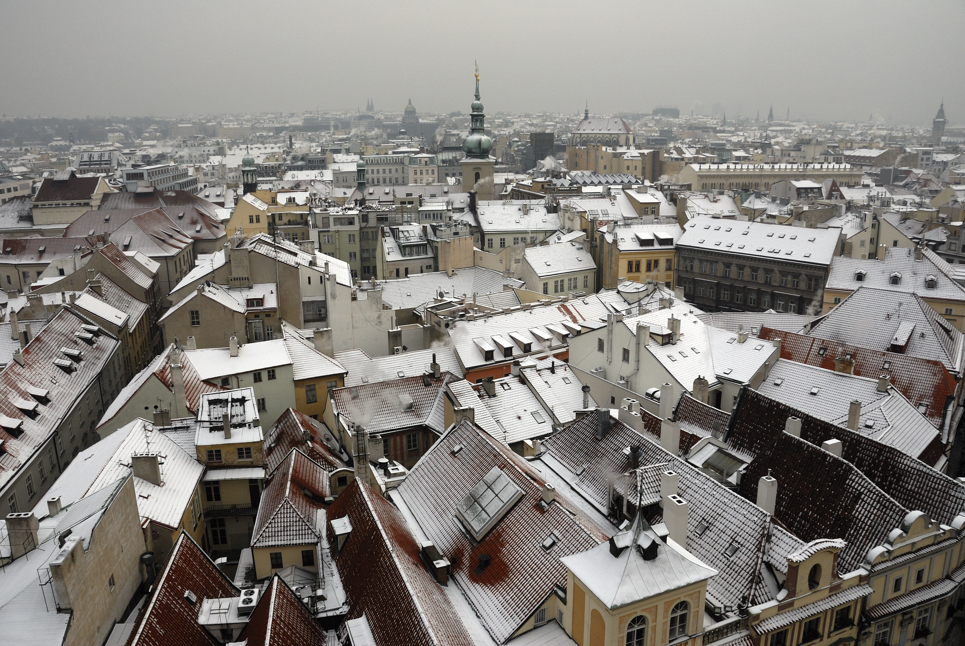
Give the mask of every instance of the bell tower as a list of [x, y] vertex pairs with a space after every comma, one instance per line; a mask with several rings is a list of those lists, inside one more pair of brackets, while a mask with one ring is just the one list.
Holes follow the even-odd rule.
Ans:
[[242, 189], [244, 194], [252, 193], [257, 190], [257, 170], [254, 160], [246, 146], [246, 156], [243, 158], [241, 167], [242, 177]]
[[475, 100], [471, 106], [471, 124], [470, 133], [464, 141], [462, 147], [466, 157], [461, 161], [462, 173], [462, 192], [476, 191], [477, 199], [490, 201], [494, 199], [494, 169], [495, 159], [489, 155], [493, 142], [485, 133], [485, 117], [483, 105], [480, 98], [478, 64], [475, 73]]

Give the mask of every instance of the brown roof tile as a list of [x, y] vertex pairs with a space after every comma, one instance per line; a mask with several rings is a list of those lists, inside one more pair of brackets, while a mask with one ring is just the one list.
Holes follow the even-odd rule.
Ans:
[[[314, 461], [330, 472], [340, 468], [347, 468], [348, 464], [330, 447], [338, 445], [325, 425], [289, 407], [276, 421], [265, 435], [264, 447], [266, 473], [270, 474], [287, 458], [292, 449], [297, 448]], [[311, 437], [311, 443], [306, 443], [304, 437], [306, 431]]]
[[101, 178], [97, 176], [89, 177], [78, 177], [72, 171], [66, 180], [55, 179], [51, 177], [44, 178], [33, 201], [34, 203], [89, 200], [94, 193]]
[[277, 469], [265, 488], [258, 509], [251, 541], [251, 547], [264, 547], [280, 545], [304, 545], [318, 543], [321, 531], [318, 525], [319, 512], [324, 506], [323, 499], [331, 495], [328, 472], [297, 449], [293, 449]]
[[300, 646], [326, 646], [326, 633], [290, 588], [279, 576], [275, 575], [263, 593], [247, 624], [238, 638], [249, 646], [287, 646], [296, 644]]

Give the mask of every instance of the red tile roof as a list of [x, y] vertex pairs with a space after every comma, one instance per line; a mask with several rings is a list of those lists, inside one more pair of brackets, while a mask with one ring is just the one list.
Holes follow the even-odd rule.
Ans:
[[153, 280], [137, 267], [137, 263], [127, 256], [113, 243], [108, 243], [95, 253], [99, 253], [107, 260], [116, 267], [126, 276], [138, 285], [144, 288], [149, 288]]
[[98, 210], [119, 210], [132, 209], [147, 210], [157, 208], [175, 208], [179, 207], [195, 209], [212, 218], [217, 218], [217, 209], [216, 205], [200, 197], [185, 191], [177, 190], [168, 191], [132, 192], [118, 192], [105, 195]]
[[164, 385], [173, 391], [173, 383], [170, 371], [170, 361], [181, 364], [187, 403], [188, 408], [195, 414], [199, 411], [201, 395], [209, 393], [217, 392], [223, 389], [218, 385], [202, 380], [191, 362], [184, 359], [181, 351], [172, 344], [161, 355], [168, 355], [168, 360], [162, 361], [155, 374], [161, 380]]
[[[929, 405], [925, 416], [937, 429], [942, 427], [946, 403], [954, 396], [956, 380], [941, 362], [909, 355], [870, 349], [815, 337], [786, 332], [764, 327], [760, 333], [760, 339], [781, 340], [781, 358], [830, 370], [835, 370], [835, 358], [850, 354], [854, 360], [854, 375], [875, 379], [882, 375], [889, 375], [893, 386], [914, 405], [924, 402]], [[890, 367], [883, 367], [887, 361]]]
[[[154, 592], [139, 617], [136, 626], [127, 642], [128, 646], [215, 646], [221, 644], [197, 620], [201, 602], [205, 598], [222, 598], [239, 596], [239, 591], [215, 565], [187, 533], [181, 532], [155, 584]], [[189, 589], [195, 596], [197, 601], [192, 605], [184, 596]]]
[[[848, 544], [841, 554], [842, 570], [846, 571], [860, 565], [868, 549], [883, 542], [909, 511], [920, 510], [939, 522], [948, 524], [965, 509], [965, 486], [894, 448], [808, 415], [748, 389], [743, 392], [732, 415], [733, 421], [725, 439], [728, 444], [754, 457], [742, 477], [739, 492], [750, 500], [756, 500], [758, 480], [770, 471], [778, 481], [778, 501], [775, 516], [796, 535], [806, 541], [822, 538], [843, 538]], [[782, 431], [788, 416], [797, 416], [803, 421], [800, 440]], [[842, 441], [842, 458], [837, 458], [819, 447], [829, 438]]]
[[[318, 525], [319, 512], [324, 506], [322, 499], [331, 495], [329, 473], [299, 450], [293, 449], [286, 460], [277, 469], [265, 488], [258, 509], [251, 541], [251, 547], [263, 547], [283, 545], [305, 545], [318, 543], [321, 534]], [[307, 490], [312, 496], [306, 495]]]
[[[443, 405], [445, 385], [459, 378], [448, 372], [443, 372], [440, 379], [431, 381], [426, 387], [422, 375], [335, 389], [332, 396], [337, 411], [349, 422], [361, 423], [372, 435], [420, 426], [425, 426], [441, 434], [444, 430], [444, 416]], [[406, 411], [399, 395], [404, 395], [411, 399], [412, 407]]]
[[97, 176], [89, 177], [78, 177], [72, 171], [66, 180], [55, 179], [51, 177], [44, 178], [33, 201], [34, 203], [90, 200], [96, 189], [101, 178]]
[[[427, 537], [452, 563], [452, 575], [494, 639], [502, 643], [525, 622], [556, 586], [565, 586], [566, 569], [560, 561], [561, 557], [592, 548], [607, 537], [577, 507], [561, 495], [544, 511], [540, 504], [544, 481], [526, 461], [473, 424], [464, 421], [441, 437], [422, 458], [397, 490]], [[525, 494], [479, 543], [470, 539], [454, 512], [456, 506], [493, 468], [500, 468]], [[491, 556], [491, 564], [479, 574], [475, 571], [482, 553]], [[553, 533], [558, 539], [551, 549], [545, 551], [541, 545]], [[463, 448], [453, 455], [453, 448], [458, 445]]]
[[263, 593], [247, 624], [240, 634], [238, 641], [244, 642], [248, 646], [326, 646], [326, 634], [308, 610], [284, 581], [275, 574]]
[[385, 646], [434, 645], [443, 646], [469, 645], [473, 643], [459, 619], [445, 592], [429, 573], [421, 560], [419, 547], [406, 525], [401, 513], [360, 481], [355, 480], [327, 511], [329, 520], [348, 517], [353, 530], [336, 558], [336, 562], [349, 605], [349, 620], [365, 615], [378, 644]]
[[[331, 447], [337, 447], [337, 444], [325, 425], [294, 409], [288, 408], [276, 421], [265, 435], [264, 448], [266, 473], [270, 474], [287, 458], [292, 449], [297, 448], [329, 472], [349, 466]], [[311, 443], [305, 443], [304, 433], [310, 433]]]

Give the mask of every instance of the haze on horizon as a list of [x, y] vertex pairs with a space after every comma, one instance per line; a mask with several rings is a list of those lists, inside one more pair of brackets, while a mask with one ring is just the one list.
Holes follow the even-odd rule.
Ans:
[[43, 0], [0, 4], [3, 25], [0, 112], [9, 117], [176, 116], [362, 109], [371, 97], [377, 110], [401, 111], [410, 97], [419, 112], [467, 111], [473, 91], [473, 63], [478, 60], [486, 112], [580, 112], [588, 101], [591, 113], [649, 112], [656, 106], [677, 106], [683, 114], [707, 114], [719, 102], [729, 118], [765, 116], [773, 104], [775, 117], [821, 121], [866, 121], [870, 116], [891, 124], [929, 125], [943, 98], [950, 126], [964, 121], [965, 87], [955, 62], [965, 58], [965, 42], [956, 34], [965, 23], [965, 4], [959, 0], [881, 1], [747, 1], [689, 0], [678, 2], [517, 2], [457, 3], [426, 0], [415, 5], [379, 0], [348, 5], [297, 0], [281, 2], [156, 2]]

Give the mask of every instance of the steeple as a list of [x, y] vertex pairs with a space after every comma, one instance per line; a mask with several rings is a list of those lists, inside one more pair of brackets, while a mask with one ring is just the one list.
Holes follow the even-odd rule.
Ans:
[[241, 168], [242, 176], [243, 194], [253, 193], [257, 189], [257, 170], [254, 159], [250, 154], [249, 146], [246, 146], [246, 156], [243, 158]]
[[946, 124], [946, 120], [944, 110], [943, 98], [938, 112], [933, 122], [932, 138], [935, 143], [939, 143], [944, 134]]
[[475, 100], [471, 106], [471, 124], [469, 136], [464, 140], [462, 148], [468, 158], [479, 159], [488, 159], [492, 144], [492, 139], [485, 134], [484, 109], [480, 96], [478, 64], [477, 63], [475, 74]]
[[769, 122], [773, 122], [774, 118], [773, 111], [773, 105], [771, 105], [770, 108], [768, 115], [767, 121]]
[[584, 118], [585, 120], [589, 118], [588, 105], [588, 101], [587, 101], [584, 113]]

